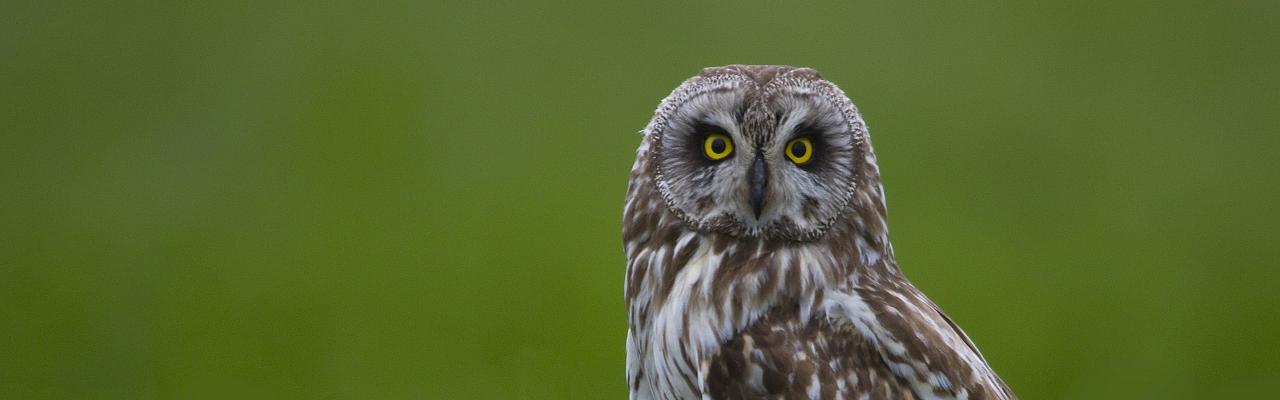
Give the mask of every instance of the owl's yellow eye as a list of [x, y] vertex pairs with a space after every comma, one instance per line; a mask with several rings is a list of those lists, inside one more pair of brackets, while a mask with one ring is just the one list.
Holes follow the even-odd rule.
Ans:
[[704, 142], [704, 153], [710, 160], [720, 160], [729, 156], [733, 151], [733, 147], [732, 140], [725, 134], [714, 133], [707, 136]]
[[813, 153], [813, 146], [811, 140], [805, 137], [799, 137], [788, 142], [785, 149], [785, 155], [794, 163], [798, 165], [804, 165], [811, 161]]

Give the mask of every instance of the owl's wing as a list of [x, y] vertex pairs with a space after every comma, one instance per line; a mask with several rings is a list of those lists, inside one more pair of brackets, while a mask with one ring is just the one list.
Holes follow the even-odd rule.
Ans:
[[1015, 398], [1006, 385], [991, 369], [968, 337], [931, 301], [900, 275], [894, 274], [874, 281], [866, 282], [844, 293], [832, 293], [823, 305], [825, 315], [839, 331], [855, 333], [862, 340], [868, 341], [878, 352], [882, 361], [900, 378], [908, 382], [917, 397], [942, 398], [1009, 399]]
[[1010, 399], [1014, 397], [1005, 384], [990, 369], [965, 334], [926, 298], [907, 283], [907, 288], [857, 290], [829, 295], [824, 302], [825, 311], [803, 321], [797, 307], [775, 309], [724, 345], [710, 361], [705, 374], [705, 393], [714, 399], [778, 398], [799, 399], [857, 398], [869, 394], [871, 398]]
[[[982, 364], [980, 370], [985, 371], [985, 380], [981, 380], [985, 386], [982, 391], [993, 393], [992, 398], [1009, 399], [1015, 399], [1017, 398], [1012, 391], [1002, 379], [991, 370], [985, 359], [972, 341], [956, 323], [939, 308], [931, 302], [929, 302], [934, 312], [944, 320], [951, 329], [953, 334], [959, 337]], [[978, 371], [980, 375], [983, 372]]]

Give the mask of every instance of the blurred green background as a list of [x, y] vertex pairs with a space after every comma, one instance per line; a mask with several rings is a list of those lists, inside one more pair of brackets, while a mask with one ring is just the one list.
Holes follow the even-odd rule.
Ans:
[[845, 4], [644, 2], [640, 4], [361, 2], [46, 2], [6, 0], [0, 11], [0, 399], [185, 398], [621, 398], [625, 397], [620, 217], [627, 174], [643, 127], [662, 96], [701, 67], [735, 63], [775, 63], [816, 67], [850, 94], [870, 124], [886, 183], [894, 245], [906, 273], [965, 328], [1016, 392], [1027, 399], [1266, 397], [1280, 384], [1280, 245], [1276, 244], [1280, 185], [1280, 5], [1276, 1], [1111, 3], [1048, 2]]

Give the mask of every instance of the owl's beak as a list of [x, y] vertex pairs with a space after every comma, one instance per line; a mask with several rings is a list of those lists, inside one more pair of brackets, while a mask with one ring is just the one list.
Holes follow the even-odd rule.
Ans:
[[761, 216], [762, 211], [764, 207], [765, 193], [768, 180], [768, 173], [762, 156], [758, 155], [755, 159], [749, 173], [750, 204], [757, 219]]

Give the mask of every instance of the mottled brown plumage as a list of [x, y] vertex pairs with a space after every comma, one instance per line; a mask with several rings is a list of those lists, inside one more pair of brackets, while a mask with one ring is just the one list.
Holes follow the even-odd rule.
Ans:
[[[707, 69], [685, 82], [663, 101], [644, 133], [631, 174], [624, 217], [623, 241], [628, 261], [625, 294], [628, 310], [628, 382], [632, 399], [867, 398], [1014, 398], [962, 331], [900, 273], [888, 238], [883, 190], [870, 139], [860, 114], [842, 91], [810, 69], [775, 66], [734, 66]], [[734, 148], [727, 157], [714, 153], [715, 149]], [[793, 157], [798, 149], [812, 158]], [[731, 143], [710, 142], [720, 136]]]

